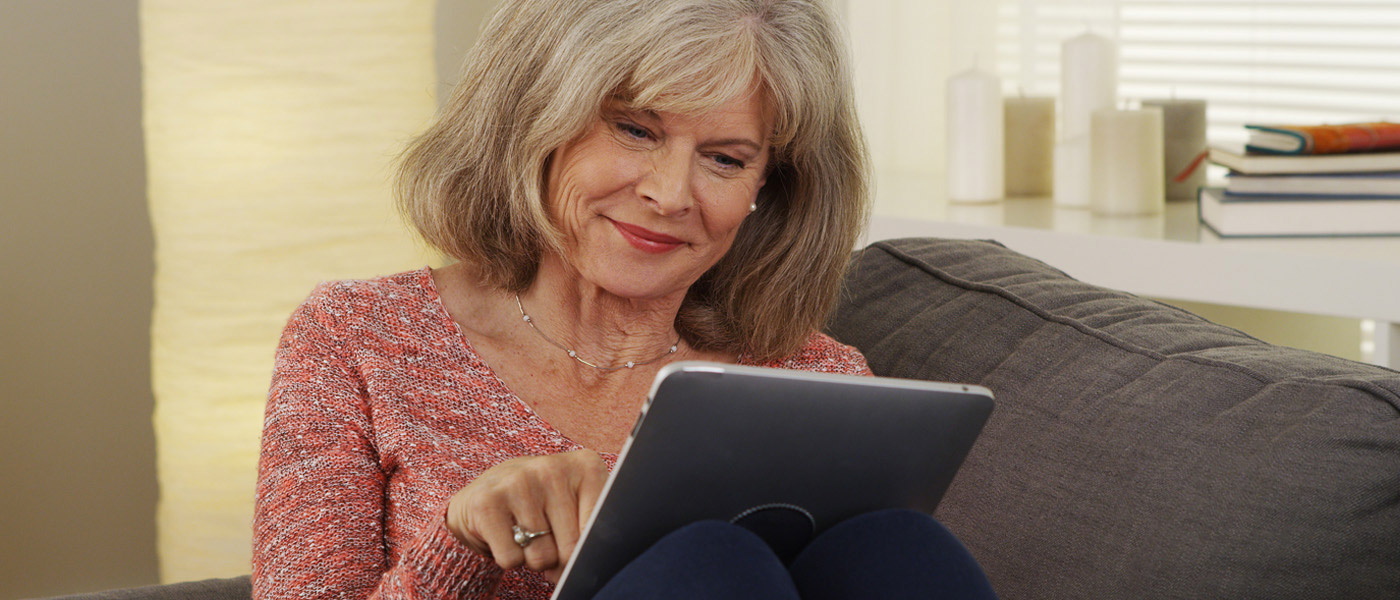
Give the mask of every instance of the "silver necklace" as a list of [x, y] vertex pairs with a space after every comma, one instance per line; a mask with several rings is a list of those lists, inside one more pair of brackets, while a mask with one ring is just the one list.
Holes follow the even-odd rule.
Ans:
[[579, 363], [597, 370], [607, 372], [615, 371], [653, 363], [678, 351], [679, 337], [673, 345], [665, 352], [648, 360], [639, 362], [628, 361], [621, 365], [613, 366], [603, 366], [592, 363], [580, 357], [575, 350], [571, 349], [556, 341], [537, 328], [530, 316], [525, 311], [517, 292], [515, 299], [523, 320], [533, 331], [550, 344], [566, 352], [568, 356]]

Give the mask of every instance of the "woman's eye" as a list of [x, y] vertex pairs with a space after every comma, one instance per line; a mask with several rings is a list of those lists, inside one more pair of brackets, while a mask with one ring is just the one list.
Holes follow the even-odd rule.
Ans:
[[616, 126], [621, 133], [635, 139], [641, 140], [650, 138], [649, 132], [645, 129], [639, 126], [625, 122], [619, 122]]
[[715, 161], [721, 166], [727, 168], [742, 169], [745, 165], [744, 161], [722, 154], [718, 154], [713, 156]]

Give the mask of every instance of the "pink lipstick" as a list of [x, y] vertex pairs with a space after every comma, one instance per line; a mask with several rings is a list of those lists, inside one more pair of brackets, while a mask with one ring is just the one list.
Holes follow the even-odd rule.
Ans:
[[680, 247], [685, 244], [684, 240], [637, 226], [609, 219], [627, 242], [634, 247], [645, 252], [656, 254], [664, 253]]

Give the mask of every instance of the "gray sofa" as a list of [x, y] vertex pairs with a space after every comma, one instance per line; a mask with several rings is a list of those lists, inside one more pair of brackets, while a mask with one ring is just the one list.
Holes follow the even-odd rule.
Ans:
[[[979, 559], [1003, 599], [1198, 598], [1400, 598], [1400, 372], [1272, 345], [1156, 302], [1089, 285], [992, 242], [910, 239], [876, 244], [857, 254], [847, 292], [829, 328], [831, 335], [862, 350], [879, 375], [982, 384], [997, 394], [996, 411], [937, 513]], [[248, 598], [247, 578], [106, 593], [108, 598]]]
[[879, 375], [977, 383], [992, 389], [998, 400], [996, 411], [936, 514], [968, 545], [1003, 598], [1349, 598], [1400, 599], [1400, 372], [1269, 344], [1163, 304], [1079, 282], [1055, 269], [990, 242], [914, 239], [876, 244], [858, 254], [847, 295], [829, 332], [863, 351]]

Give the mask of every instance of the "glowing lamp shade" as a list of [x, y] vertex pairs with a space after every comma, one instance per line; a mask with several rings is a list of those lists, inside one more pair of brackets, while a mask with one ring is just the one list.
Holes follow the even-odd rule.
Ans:
[[393, 159], [408, 138], [425, 126], [435, 108], [431, 0], [142, 0], [140, 7], [149, 206], [156, 239], [155, 301], [152, 351], [160, 499], [157, 521], [162, 580], [176, 581], [242, 574], [249, 571], [252, 505], [262, 415], [279, 332], [294, 308], [320, 280], [380, 275], [415, 268], [434, 261], [393, 214], [389, 188]]

